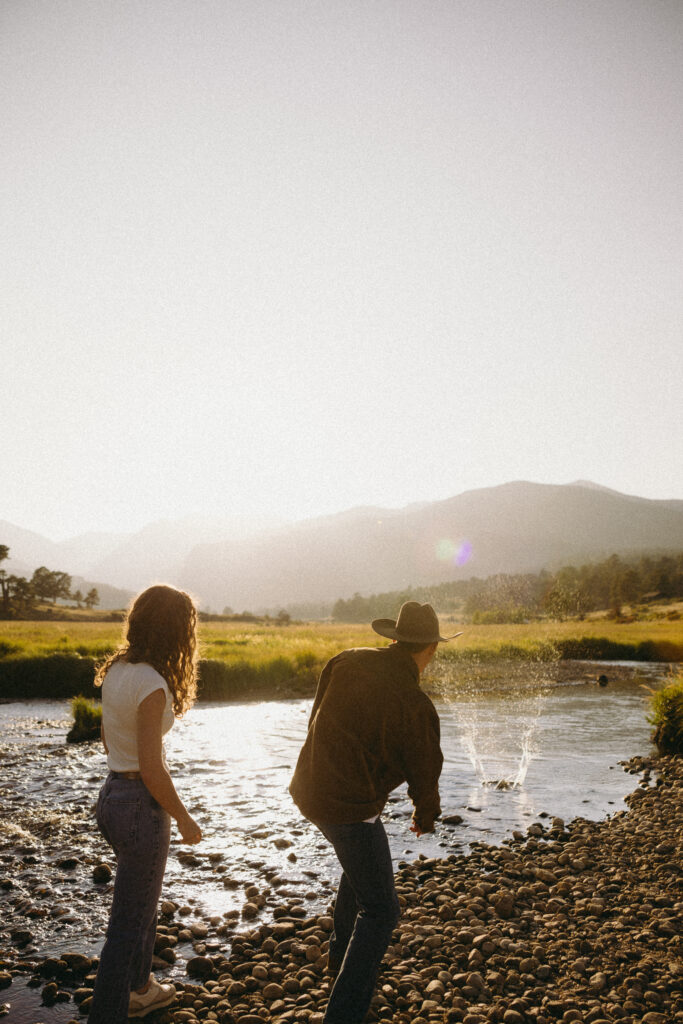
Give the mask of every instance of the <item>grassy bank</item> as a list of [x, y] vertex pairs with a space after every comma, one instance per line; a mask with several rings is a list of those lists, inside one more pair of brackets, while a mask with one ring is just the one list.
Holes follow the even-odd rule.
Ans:
[[[201, 625], [201, 695], [206, 699], [242, 699], [250, 697], [303, 695], [311, 692], [322, 664], [343, 648], [383, 643], [368, 626], [321, 623], [282, 625], [213, 622]], [[451, 645], [443, 645], [438, 656], [447, 662], [511, 660], [553, 661], [567, 659], [660, 661], [667, 662], [683, 661], [683, 629], [679, 621], [658, 621], [621, 623], [604, 620], [465, 626], [444, 622], [445, 635], [462, 627], [466, 633]], [[72, 623], [41, 621], [0, 623], [0, 698], [93, 696], [94, 664], [115, 647], [120, 638], [121, 624], [103, 621]]]

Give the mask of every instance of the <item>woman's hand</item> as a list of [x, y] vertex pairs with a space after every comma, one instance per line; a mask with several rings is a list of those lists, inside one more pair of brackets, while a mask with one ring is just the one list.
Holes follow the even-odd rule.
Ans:
[[162, 717], [166, 702], [166, 696], [161, 687], [144, 699], [138, 708], [137, 727], [138, 755], [142, 779], [149, 792], [177, 823], [183, 843], [194, 844], [199, 842], [202, 836], [200, 827], [189, 814], [185, 806], [176, 791], [172, 780], [164, 763], [162, 749]]
[[201, 829], [197, 822], [188, 814], [187, 813], [177, 819], [178, 826], [183, 842], [192, 845], [199, 843], [202, 837]]

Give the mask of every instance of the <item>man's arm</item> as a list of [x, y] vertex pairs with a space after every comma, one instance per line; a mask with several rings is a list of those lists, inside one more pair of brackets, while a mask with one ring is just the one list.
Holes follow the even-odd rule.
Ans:
[[440, 746], [440, 728], [438, 716], [431, 702], [426, 697], [425, 702], [417, 706], [407, 718], [403, 749], [403, 759], [408, 787], [408, 794], [414, 806], [413, 821], [413, 830], [420, 834], [433, 831], [435, 819], [439, 817], [441, 810], [438, 783], [444, 758]]

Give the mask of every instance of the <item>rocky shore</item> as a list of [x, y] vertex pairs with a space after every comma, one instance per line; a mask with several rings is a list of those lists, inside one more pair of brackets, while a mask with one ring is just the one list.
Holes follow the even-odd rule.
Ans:
[[[403, 914], [386, 955], [370, 1017], [402, 1024], [498, 1024], [613, 1024], [671, 1024], [683, 1020], [683, 964], [681, 959], [683, 808], [683, 761], [674, 757], [632, 759], [625, 768], [642, 779], [627, 800], [629, 809], [601, 822], [549, 818], [497, 847], [478, 842], [468, 855], [399, 863], [396, 880]], [[177, 1004], [148, 1018], [155, 1023], [215, 1021], [231, 1024], [320, 1024], [331, 983], [325, 972], [327, 944], [333, 921], [328, 913], [310, 916], [303, 897], [283, 898], [266, 921], [259, 923], [268, 893], [255, 884], [245, 889], [242, 910], [203, 921], [191, 920], [191, 907], [162, 903], [156, 948], [156, 972], [177, 962], [177, 948], [192, 949], [184, 977], [177, 984]], [[22, 935], [12, 935], [17, 953], [0, 961], [0, 1001], [11, 1016], [11, 990], [27, 977], [46, 1009], [58, 1002], [70, 1005], [75, 1021], [86, 1016], [97, 962], [78, 950], [52, 958], [20, 957]], [[48, 1019], [47, 1013], [21, 1019], [21, 1024], [35, 1024]]]

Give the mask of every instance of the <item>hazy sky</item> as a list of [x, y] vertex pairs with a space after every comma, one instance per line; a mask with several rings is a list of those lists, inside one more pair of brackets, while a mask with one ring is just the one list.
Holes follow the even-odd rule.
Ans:
[[58, 539], [89, 529], [129, 530], [165, 516], [253, 514], [300, 518], [368, 503], [395, 507], [518, 479], [560, 484], [581, 478], [652, 498], [683, 498], [682, 189], [683, 6], [679, 0], [111, 0], [4, 0], [0, 8], [1, 207], [0, 517]]

